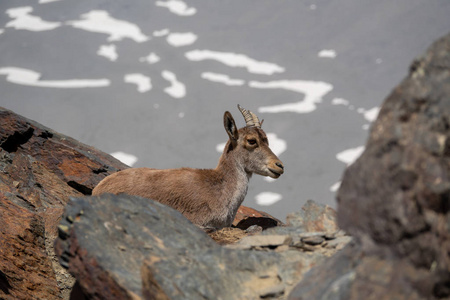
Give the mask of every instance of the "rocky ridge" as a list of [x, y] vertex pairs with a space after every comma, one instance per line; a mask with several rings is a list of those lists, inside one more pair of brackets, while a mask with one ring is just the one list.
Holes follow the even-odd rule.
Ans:
[[[0, 299], [69, 299], [70, 295], [76, 298], [84, 296], [78, 282], [72, 290], [75, 278], [60, 265], [54, 251], [54, 241], [58, 234], [58, 226], [70, 197], [81, 197], [90, 194], [94, 186], [107, 175], [128, 167], [112, 157], [98, 150], [52, 130], [38, 123], [18, 115], [4, 108], [0, 108], [0, 245]], [[265, 213], [241, 205], [234, 221], [235, 228], [228, 228], [208, 234], [220, 244], [233, 243], [248, 235], [259, 234], [268, 228], [276, 226], [285, 226], [282, 222]], [[336, 224], [336, 215], [331, 216]]]

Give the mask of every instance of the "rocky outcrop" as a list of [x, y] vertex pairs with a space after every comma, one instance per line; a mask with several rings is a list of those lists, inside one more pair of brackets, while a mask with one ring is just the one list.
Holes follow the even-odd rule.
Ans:
[[59, 228], [59, 238], [56, 244], [56, 250], [62, 264], [77, 278], [79, 286], [78, 293], [88, 299], [256, 299], [261, 298], [284, 299], [306, 271], [343, 247], [351, 239], [341, 232], [324, 232], [306, 233], [299, 228], [297, 233], [278, 233], [274, 231], [269, 235], [262, 234], [246, 236], [238, 243], [223, 247], [214, 242], [201, 230], [192, 224], [178, 212], [157, 202], [142, 198], [123, 195], [103, 195], [99, 197], [74, 198], [67, 207]]
[[58, 263], [53, 250], [53, 243], [57, 235], [57, 227], [69, 196], [81, 196], [89, 194], [93, 187], [105, 176], [126, 166], [108, 155], [7, 110], [0, 107], [0, 281], [0, 299], [60, 299], [61, 295], [68, 295], [74, 280]]
[[[54, 241], [57, 235], [57, 228], [70, 196], [79, 197], [90, 194], [94, 186], [107, 175], [128, 167], [112, 157], [92, 147], [88, 146], [5, 109], [0, 108], [0, 289], [0, 299], [68, 299], [71, 293], [74, 300], [84, 295], [79, 283], [72, 290], [75, 279], [60, 264], [54, 253]], [[241, 206], [234, 222], [237, 228], [227, 228], [209, 235], [220, 244], [234, 243], [246, 236], [256, 234], [269, 227], [283, 225], [280, 221], [265, 213]]]
[[338, 196], [338, 218], [340, 227], [355, 236], [357, 242], [318, 268], [311, 271], [289, 297], [293, 299], [450, 299], [450, 34], [432, 45], [425, 55], [412, 64], [409, 75], [392, 93], [383, 104], [379, 116], [372, 129], [364, 154], [345, 172]]

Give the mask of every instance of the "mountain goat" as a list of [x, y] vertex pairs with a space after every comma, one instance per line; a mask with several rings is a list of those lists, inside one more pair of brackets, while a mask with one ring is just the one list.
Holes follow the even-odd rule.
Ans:
[[270, 149], [266, 134], [261, 128], [262, 123], [255, 114], [237, 105], [244, 118], [246, 123], [245, 127], [238, 129], [230, 112], [224, 112], [224, 126], [229, 138], [216, 168], [212, 169], [196, 169], [190, 168], [168, 169], [132, 168], [123, 170], [106, 177], [95, 187], [92, 194], [97, 195], [105, 193], [119, 194], [124, 193], [152, 199], [169, 206], [179, 211], [193, 223], [201, 227], [218, 229], [224, 227], [231, 226], [237, 211], [246, 196], [249, 180], [253, 173], [278, 179], [284, 172], [284, 165]]

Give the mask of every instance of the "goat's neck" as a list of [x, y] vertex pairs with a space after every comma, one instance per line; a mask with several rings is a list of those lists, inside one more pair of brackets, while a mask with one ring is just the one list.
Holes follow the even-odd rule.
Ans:
[[238, 208], [243, 201], [246, 195], [249, 181], [251, 177], [251, 173], [246, 172], [244, 164], [239, 158], [237, 154], [232, 151], [227, 152], [226, 149], [220, 158], [219, 162], [215, 170], [220, 173], [223, 177], [224, 191], [223, 195], [224, 199], [221, 200], [228, 204], [226, 204], [229, 209], [237, 211]]
[[247, 184], [252, 175], [252, 173], [247, 172], [245, 169], [245, 163], [240, 159], [239, 155], [231, 151], [227, 152], [226, 149], [221, 156], [218, 164], [215, 170], [226, 175], [223, 177], [232, 181], [236, 179], [242, 180], [242, 179], [246, 178]]

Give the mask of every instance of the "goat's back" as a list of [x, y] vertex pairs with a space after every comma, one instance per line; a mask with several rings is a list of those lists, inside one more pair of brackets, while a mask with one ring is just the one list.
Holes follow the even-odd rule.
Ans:
[[211, 217], [214, 209], [215, 201], [211, 200], [219, 196], [212, 192], [209, 180], [204, 180], [207, 178], [211, 179], [214, 175], [212, 170], [202, 170], [186, 168], [176, 169], [170, 169], [130, 168], [110, 175], [103, 179], [92, 191], [92, 195], [98, 195], [106, 193], [117, 194], [123, 193], [142, 197], [154, 200], [169, 206], [181, 212], [190, 220], [197, 225], [206, 226], [206, 219]]

